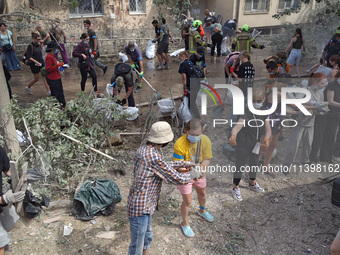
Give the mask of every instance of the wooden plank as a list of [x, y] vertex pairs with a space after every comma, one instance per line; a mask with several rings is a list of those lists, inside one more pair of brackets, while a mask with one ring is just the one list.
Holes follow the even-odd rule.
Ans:
[[10, 161], [11, 177], [12, 186], [12, 190], [14, 191], [19, 181], [19, 178], [17, 170], [17, 166], [16, 162], [12, 161]]
[[45, 224], [49, 224], [54, 222], [59, 221], [61, 220], [61, 216], [59, 216], [49, 219], [47, 219], [42, 222]]

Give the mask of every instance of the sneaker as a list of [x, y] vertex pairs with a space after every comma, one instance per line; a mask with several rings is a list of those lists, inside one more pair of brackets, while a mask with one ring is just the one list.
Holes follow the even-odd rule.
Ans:
[[255, 185], [251, 185], [249, 184], [248, 186], [251, 191], [255, 191], [259, 193], [263, 193], [264, 191], [264, 190], [256, 181]]
[[33, 93], [30, 88], [26, 87], [25, 89], [29, 95], [33, 95]]
[[103, 70], [103, 74], [105, 74], [108, 68], [106, 65]]
[[70, 68], [69, 64], [64, 64], [63, 67], [66, 68]]
[[137, 86], [136, 90], [135, 88], [135, 93], [137, 93], [141, 91], [142, 91], [142, 87], [141, 86]]
[[165, 67], [166, 70], [170, 70], [170, 68], [168, 65], [166, 66]]
[[242, 201], [241, 193], [239, 187], [238, 189], [234, 189], [233, 187], [232, 192], [233, 198], [238, 201]]
[[47, 96], [51, 96], [51, 91], [49, 91], [48, 93], [47, 91]]
[[309, 68], [306, 72], [310, 75], [311, 74], [311, 70]]
[[332, 159], [335, 161], [340, 162], [340, 157], [335, 157], [333, 154]]
[[5, 252], [6, 251], [9, 251], [10, 249], [9, 245], [7, 243], [4, 247]]
[[158, 70], [162, 70], [163, 68], [163, 66], [159, 65], [158, 65], [156, 69]]

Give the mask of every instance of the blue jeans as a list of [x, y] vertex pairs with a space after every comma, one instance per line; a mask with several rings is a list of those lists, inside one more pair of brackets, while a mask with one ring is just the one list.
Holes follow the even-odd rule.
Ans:
[[143, 215], [136, 217], [129, 217], [130, 227], [131, 242], [129, 246], [129, 250], [128, 255], [142, 255], [143, 251], [149, 249], [150, 245], [152, 241], [152, 235], [151, 221], [152, 215], [148, 214], [143, 214]]

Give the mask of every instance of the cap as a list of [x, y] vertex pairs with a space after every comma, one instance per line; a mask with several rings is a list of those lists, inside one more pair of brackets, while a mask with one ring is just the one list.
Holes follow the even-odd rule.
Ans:
[[330, 44], [338, 42], [337, 41], [337, 40], [333, 38], [329, 41]]
[[128, 44], [129, 49], [134, 50], [135, 48], [135, 43], [133, 41], [129, 41]]
[[205, 9], [205, 12], [209, 12], [209, 9]]
[[116, 87], [118, 91], [121, 91], [122, 87], [123, 89], [124, 83], [124, 78], [122, 76], [118, 76], [116, 79]]
[[205, 50], [206, 49], [202, 46], [200, 46], [197, 48], [197, 53], [200, 55], [204, 55], [202, 56], [206, 55]]
[[158, 144], [164, 144], [169, 142], [173, 140], [174, 136], [171, 127], [168, 122], [163, 121], [159, 121], [159, 122], [154, 123], [151, 127], [149, 135], [150, 136], [146, 139], [150, 142]]
[[46, 50], [47, 51], [53, 50], [57, 48], [58, 48], [58, 44], [54, 41], [53, 40], [49, 42], [45, 45], [47, 45]]

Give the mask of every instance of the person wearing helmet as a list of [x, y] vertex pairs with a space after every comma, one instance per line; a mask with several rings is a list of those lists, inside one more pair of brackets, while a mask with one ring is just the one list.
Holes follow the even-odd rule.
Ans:
[[196, 172], [195, 167], [189, 168], [196, 165], [184, 160], [176, 161], [166, 161], [162, 155], [161, 148], [166, 146], [173, 140], [174, 136], [170, 125], [164, 121], [159, 121], [152, 125], [148, 136], [146, 145], [139, 147], [134, 157], [134, 175], [128, 197], [127, 202], [127, 212], [130, 225], [130, 235], [131, 239], [128, 254], [139, 254], [137, 255], [147, 254], [151, 244], [153, 235], [151, 225], [152, 215], [158, 207], [158, 203], [160, 196], [162, 181], [176, 185], [182, 185], [187, 184], [196, 178], [199, 178], [203, 173], [199, 171]]
[[257, 48], [262, 49], [266, 47], [263, 45], [259, 45], [255, 40], [250, 33], [250, 27], [246, 24], [242, 27], [241, 32], [242, 30], [241, 34], [236, 35], [232, 43], [232, 52], [235, 51], [240, 51], [240, 52], [245, 50], [249, 52], [249, 55], [251, 51], [250, 46], [254, 48]]
[[[135, 103], [133, 95], [133, 76], [130, 65], [123, 63], [119, 63], [114, 67], [114, 72], [111, 78], [111, 82], [113, 89], [114, 96], [116, 99], [117, 104], [123, 105], [126, 104], [126, 103], [128, 99], [128, 106], [131, 107], [135, 107]], [[125, 84], [126, 93], [123, 99], [119, 99], [121, 98], [119, 94]]]
[[200, 34], [201, 30], [200, 25], [201, 27], [202, 23], [200, 20], [195, 20], [192, 25], [193, 27], [191, 30], [190, 34], [189, 43], [189, 50], [190, 54], [192, 54], [196, 53], [198, 47], [201, 46], [206, 47], [210, 47], [214, 46], [212, 44], [208, 44], [201, 39], [201, 35]]

